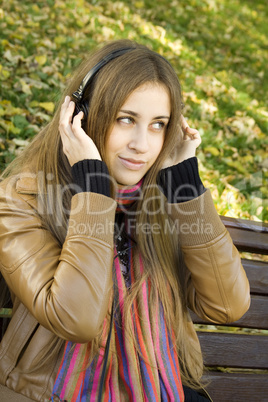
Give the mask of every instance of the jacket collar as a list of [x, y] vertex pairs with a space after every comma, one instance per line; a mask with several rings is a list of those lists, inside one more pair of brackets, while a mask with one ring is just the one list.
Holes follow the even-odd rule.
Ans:
[[37, 181], [36, 176], [37, 175], [29, 173], [25, 173], [20, 177], [19, 177], [16, 183], [16, 189], [17, 193], [22, 194], [38, 194], [38, 185]]

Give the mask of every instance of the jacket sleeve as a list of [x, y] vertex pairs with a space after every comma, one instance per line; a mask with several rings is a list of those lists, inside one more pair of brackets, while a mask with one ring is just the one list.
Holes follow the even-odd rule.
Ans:
[[79, 193], [73, 196], [72, 201], [68, 232], [62, 248], [49, 231], [43, 228], [36, 212], [25, 199], [16, 193], [11, 196], [1, 188], [0, 199], [0, 263], [1, 271], [10, 289], [29, 310], [39, 323], [62, 338], [81, 343], [91, 340], [99, 333], [102, 323], [107, 312], [109, 299], [112, 287], [113, 243], [113, 228], [116, 203], [111, 198], [95, 193]]
[[202, 195], [190, 201], [178, 204], [168, 204], [169, 213], [172, 218], [178, 234], [186, 265], [189, 271], [189, 277], [187, 291], [187, 297], [189, 308], [193, 310], [198, 316], [206, 320], [217, 323], [229, 323], [238, 320], [248, 310], [250, 303], [250, 296], [249, 283], [244, 270], [242, 266], [240, 256], [228, 232], [220, 219], [214, 206], [210, 191], [206, 190]]

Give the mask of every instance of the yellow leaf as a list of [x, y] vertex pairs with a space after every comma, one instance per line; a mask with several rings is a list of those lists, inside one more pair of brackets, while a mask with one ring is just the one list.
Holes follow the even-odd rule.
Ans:
[[65, 43], [66, 39], [64, 36], [58, 36], [56, 37], [55, 37], [54, 41], [57, 45], [61, 45], [61, 44]]
[[14, 19], [10, 16], [7, 16], [6, 18], [6, 22], [10, 25], [14, 25], [15, 23]]
[[38, 55], [40, 56], [35, 56], [35, 61], [41, 66], [45, 64], [47, 60], [47, 56], [45, 55]]
[[26, 83], [23, 79], [20, 79], [21, 89], [23, 93], [30, 95], [32, 94], [31, 90], [30, 85]]
[[19, 115], [23, 113], [23, 109], [14, 107], [10, 101], [5, 99], [1, 101], [0, 100], [0, 105], [4, 110], [5, 111], [4, 114], [7, 115], [13, 116], [15, 115]]
[[32, 6], [32, 10], [36, 12], [39, 12], [40, 10], [38, 6], [39, 5], [33, 4]]
[[144, 7], [144, 2], [142, 1], [136, 1], [134, 4], [135, 7], [139, 9], [145, 8]]
[[39, 106], [49, 112], [53, 113], [55, 106], [53, 102], [41, 102], [40, 101]]
[[39, 102], [35, 100], [33, 102], [32, 100], [29, 104], [30, 107], [37, 107], [39, 104]]
[[209, 147], [205, 147], [204, 150], [206, 153], [209, 153], [214, 156], [218, 156], [220, 153], [220, 151], [215, 147], [211, 146]]
[[246, 168], [245, 170], [245, 167], [238, 161], [234, 161], [230, 159], [225, 158], [224, 161], [226, 164], [232, 168], [236, 169], [237, 170], [241, 173], [246, 175], [248, 172]]
[[9, 41], [5, 39], [4, 38], [1, 42], [2, 46], [5, 47], [9, 45]]
[[21, 130], [18, 128], [14, 126], [13, 122], [6, 120], [1, 119], [0, 122], [0, 126], [5, 129], [7, 133], [18, 134], [19, 134]]
[[10, 74], [9, 71], [4, 69], [2, 65], [0, 65], [0, 78], [1, 80], [5, 80], [5, 79], [9, 78]]

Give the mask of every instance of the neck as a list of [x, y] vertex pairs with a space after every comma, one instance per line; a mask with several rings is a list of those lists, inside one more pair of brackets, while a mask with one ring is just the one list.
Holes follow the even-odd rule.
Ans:
[[141, 186], [142, 186], [142, 182], [143, 180], [140, 181], [140, 182], [132, 186], [121, 186], [119, 185], [116, 192], [116, 198], [118, 205], [118, 210], [120, 210], [123, 212], [127, 209], [132, 206], [135, 201], [139, 199], [142, 195]]

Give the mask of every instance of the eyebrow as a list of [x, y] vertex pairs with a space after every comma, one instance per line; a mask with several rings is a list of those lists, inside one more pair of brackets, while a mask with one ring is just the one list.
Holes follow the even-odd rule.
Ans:
[[[139, 118], [142, 117], [139, 114], [133, 111], [129, 110], [120, 110], [120, 112], [131, 115], [132, 116]], [[164, 116], [157, 116], [153, 118], [154, 120], [157, 119], [170, 119], [170, 116], [166, 116], [162, 115]]]

